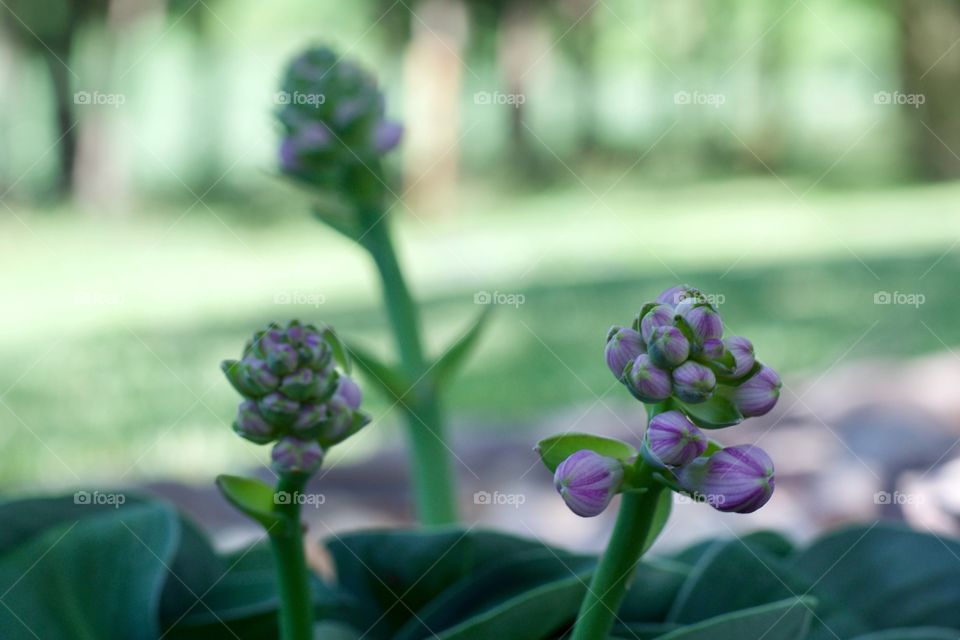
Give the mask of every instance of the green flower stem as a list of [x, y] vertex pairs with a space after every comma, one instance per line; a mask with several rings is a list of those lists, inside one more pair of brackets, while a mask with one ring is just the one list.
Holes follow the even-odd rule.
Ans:
[[419, 520], [425, 525], [451, 524], [457, 520], [455, 483], [450, 452], [446, 443], [441, 407], [431, 379], [427, 376], [428, 367], [422, 344], [417, 307], [409, 291], [399, 264], [387, 221], [379, 210], [365, 210], [360, 212], [361, 226], [365, 230], [360, 243], [371, 253], [381, 278], [386, 309], [390, 321], [405, 377], [412, 386], [403, 400], [412, 451], [412, 474]]
[[305, 558], [303, 534], [300, 518], [300, 505], [294, 496], [302, 491], [309, 476], [302, 474], [282, 474], [277, 485], [277, 493], [285, 492], [294, 498], [283, 504], [276, 504], [273, 509], [285, 517], [286, 522], [273, 527], [268, 531], [276, 567], [280, 599], [279, 623], [280, 629], [279, 640], [312, 640], [313, 608], [310, 591], [309, 574]]
[[648, 545], [649, 534], [654, 521], [658, 500], [663, 488], [651, 478], [652, 470], [639, 459], [634, 469], [633, 483], [636, 489], [623, 493], [617, 520], [609, 543], [592, 578], [589, 588], [580, 609], [571, 640], [596, 640], [607, 638], [642, 553]]

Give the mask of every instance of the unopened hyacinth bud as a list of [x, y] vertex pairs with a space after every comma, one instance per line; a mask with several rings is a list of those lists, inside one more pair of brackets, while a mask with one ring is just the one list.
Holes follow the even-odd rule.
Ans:
[[723, 340], [723, 344], [733, 357], [735, 362], [733, 376], [739, 378], [743, 376], [751, 370], [755, 364], [754, 347], [750, 340], [744, 337], [736, 336], [732, 336]]
[[678, 411], [668, 411], [656, 415], [650, 422], [647, 429], [646, 444], [650, 452], [654, 454], [658, 460], [667, 465], [674, 466], [683, 466], [702, 455], [708, 444], [707, 439], [701, 430], [691, 423], [689, 419], [682, 413]]
[[235, 432], [245, 438], [258, 444], [265, 444], [271, 442], [276, 436], [276, 429], [267, 422], [258, 410], [255, 400], [246, 400], [239, 405], [238, 414], [233, 426]]
[[352, 171], [376, 167], [381, 156], [397, 146], [402, 135], [402, 126], [386, 119], [384, 113], [384, 99], [373, 77], [351, 62], [343, 60], [331, 50], [319, 47], [309, 49], [292, 61], [288, 67], [277, 101], [281, 106], [277, 114], [285, 132], [279, 149], [279, 168], [288, 175], [325, 188], [342, 189], [347, 185]]
[[742, 415], [749, 417], [762, 416], [769, 412], [775, 405], [779, 398], [782, 383], [778, 374], [772, 369], [763, 365], [752, 377], [733, 389], [732, 400]]
[[600, 514], [608, 505], [612, 498], [619, 490], [623, 481], [624, 472], [623, 463], [617, 459], [604, 456], [590, 450], [581, 450], [572, 454], [557, 466], [554, 476], [554, 485], [570, 509], [576, 514], [582, 517], [592, 517]]
[[687, 285], [678, 285], [673, 287], [669, 288], [664, 291], [656, 298], [656, 302], [669, 305], [675, 307], [685, 300], [692, 298], [698, 298], [702, 296], [699, 291]]
[[320, 468], [323, 458], [323, 450], [318, 442], [311, 440], [303, 440], [293, 437], [284, 437], [274, 446], [271, 455], [273, 469], [279, 473], [290, 473], [313, 474]]
[[743, 513], [750, 513], [762, 507], [770, 498], [774, 490], [774, 469], [772, 461], [765, 451], [755, 446], [745, 445], [724, 448], [707, 457], [699, 458], [678, 471], [677, 478], [682, 488], [721, 511]]
[[672, 306], [665, 304], [658, 304], [647, 311], [640, 320], [640, 332], [644, 342], [649, 343], [652, 339], [652, 335], [655, 329], [665, 326], [671, 326], [674, 321], [675, 314]]
[[721, 358], [725, 351], [724, 341], [717, 339], [706, 339], [701, 346], [701, 353], [703, 357], [709, 360], [715, 360]]
[[670, 373], [655, 366], [647, 354], [642, 354], [634, 360], [627, 373], [626, 384], [635, 397], [643, 402], [658, 402], [664, 400], [671, 395], [672, 389]]
[[697, 342], [702, 342], [709, 339], [719, 339], [723, 333], [723, 324], [720, 316], [710, 305], [698, 303], [690, 304], [686, 301], [678, 306], [677, 312], [690, 328]]
[[672, 371], [673, 391], [677, 398], [687, 403], [699, 403], [708, 400], [716, 388], [717, 383], [715, 374], [707, 366], [689, 360]]
[[322, 330], [292, 320], [286, 327], [274, 324], [257, 333], [247, 345], [242, 361], [224, 361], [222, 368], [229, 381], [246, 398], [240, 406], [234, 428], [238, 434], [254, 442], [264, 444], [290, 437], [297, 443], [312, 442], [318, 447], [329, 447], [350, 436], [370, 421], [359, 409], [363, 395], [355, 382], [337, 369], [338, 362], [334, 357], [334, 345], [342, 352], [342, 347], [330, 329]]
[[633, 329], [615, 326], [611, 328], [608, 334], [605, 351], [606, 365], [619, 380], [624, 376], [626, 368], [640, 355], [644, 352], [644, 344], [639, 333]]
[[647, 351], [653, 363], [660, 368], [672, 368], [683, 363], [690, 355], [690, 344], [681, 330], [673, 326], [659, 326], [654, 329], [647, 344]]

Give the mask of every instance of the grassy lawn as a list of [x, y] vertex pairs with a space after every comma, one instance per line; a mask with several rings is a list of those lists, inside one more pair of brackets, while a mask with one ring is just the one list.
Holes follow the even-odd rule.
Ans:
[[[602, 197], [610, 183], [560, 188], [537, 195], [511, 196], [480, 193], [465, 198], [459, 218], [399, 219], [401, 251], [418, 296], [425, 301], [429, 343], [439, 352], [478, 312], [473, 295], [481, 291], [523, 295], [522, 305], [501, 307], [466, 373], [452, 386], [451, 413], [499, 428], [575, 404], [590, 402], [610, 389], [612, 381], [602, 361], [602, 342], [609, 324], [628, 323], [642, 302], [679, 279], [721, 296], [729, 330], [753, 337], [762, 356], [789, 376], [833, 365], [840, 358], [908, 356], [960, 343], [956, 284], [960, 278], [960, 248], [951, 251], [960, 231], [959, 185], [853, 192], [811, 191], [801, 202], [774, 180], [641, 189], [621, 184]], [[3, 444], [11, 454], [0, 472], [0, 482], [14, 490], [28, 480], [77, 485], [79, 478], [129, 481], [160, 475], [207, 476], [220, 469], [256, 464], [267, 452], [240, 442], [226, 428], [237, 400], [218, 371], [217, 362], [238, 352], [247, 334], [267, 320], [295, 316], [334, 324], [345, 337], [389, 350], [374, 275], [363, 254], [304, 216], [290, 216], [268, 226], [254, 224], [227, 206], [196, 207], [180, 219], [176, 210], [140, 212], [122, 219], [28, 212], [0, 221], [0, 278], [7, 312], [0, 317], [0, 415]], [[396, 415], [371, 392], [370, 408], [383, 423], [349, 453], [359, 457], [394, 439]], [[923, 294], [921, 306], [873, 304], [877, 291]], [[606, 401], [613, 405], [627, 400], [615, 389]], [[302, 203], [282, 203], [294, 212]]]

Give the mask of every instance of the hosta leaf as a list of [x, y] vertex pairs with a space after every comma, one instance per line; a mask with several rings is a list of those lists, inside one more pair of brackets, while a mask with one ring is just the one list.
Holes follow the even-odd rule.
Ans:
[[833, 633], [845, 637], [899, 627], [931, 626], [960, 629], [960, 542], [913, 531], [903, 526], [880, 524], [870, 527], [860, 526], [827, 534], [792, 559], [793, 570], [816, 583], [813, 593], [822, 603], [821, 622], [814, 623], [813, 638], [830, 638]]
[[45, 530], [42, 534], [7, 551], [0, 559], [0, 592], [4, 593], [0, 617], [0, 636], [6, 640], [46, 638], [58, 639], [93, 638], [100, 640], [153, 640], [159, 637], [158, 610], [160, 595], [167, 572], [166, 567], [173, 559], [179, 534], [178, 520], [170, 508], [155, 504], [138, 506], [60, 524]]
[[816, 601], [810, 598], [791, 598], [781, 601], [723, 614], [676, 630], [662, 636], [657, 640], [744, 640], [753, 639], [774, 640], [804, 640], [807, 636]]

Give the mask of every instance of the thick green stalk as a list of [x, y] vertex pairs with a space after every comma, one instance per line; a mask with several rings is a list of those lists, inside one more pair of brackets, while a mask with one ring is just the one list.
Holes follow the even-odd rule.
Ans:
[[427, 375], [428, 367], [422, 344], [418, 311], [402, 273], [386, 220], [380, 218], [381, 212], [368, 210], [360, 213], [365, 234], [361, 241], [371, 254], [381, 277], [385, 304], [406, 379], [413, 387], [403, 399], [408, 425], [410, 446], [412, 450], [412, 473], [418, 516], [422, 524], [431, 525], [451, 523], [457, 521], [455, 481], [451, 461], [451, 454], [446, 443], [441, 407], [432, 382]]
[[277, 493], [285, 492], [291, 499], [275, 505], [275, 511], [284, 515], [288, 523], [277, 525], [268, 532], [276, 566], [280, 601], [279, 621], [280, 631], [279, 640], [312, 640], [313, 615], [308, 570], [305, 557], [302, 528], [300, 520], [300, 504], [296, 498], [303, 489], [308, 476], [301, 474], [282, 474], [277, 487]]
[[658, 500], [663, 488], [650, 478], [650, 469], [638, 461], [635, 473], [635, 485], [642, 489], [625, 492], [622, 496], [617, 520], [609, 543], [593, 576], [586, 595], [580, 609], [571, 640], [600, 640], [607, 638], [649, 536], [654, 521]]

